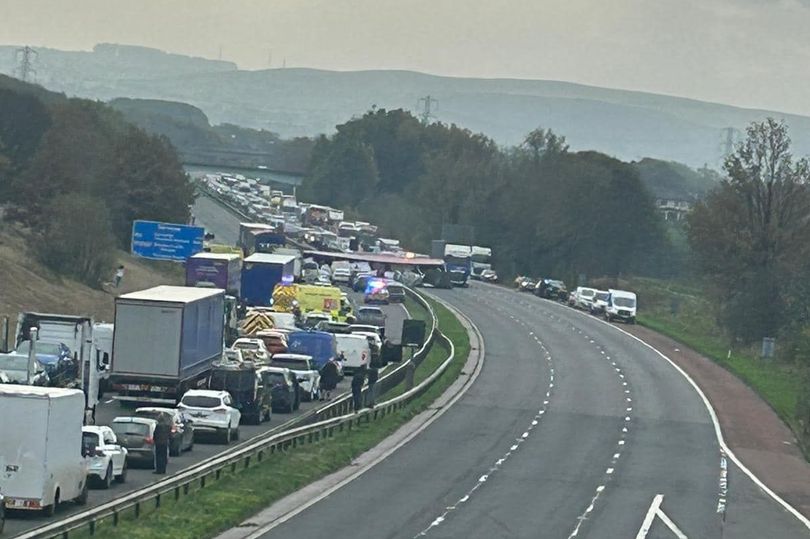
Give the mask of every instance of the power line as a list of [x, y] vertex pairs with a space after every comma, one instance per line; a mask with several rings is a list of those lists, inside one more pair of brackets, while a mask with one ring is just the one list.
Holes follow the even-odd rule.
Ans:
[[19, 65], [17, 71], [19, 77], [22, 81], [27, 82], [34, 80], [36, 74], [36, 70], [34, 67], [34, 60], [38, 58], [38, 52], [30, 46], [26, 46], [15, 50], [15, 58]]
[[429, 95], [419, 99], [417, 107], [422, 108], [422, 112], [420, 115], [420, 120], [425, 124], [429, 123], [430, 119], [435, 117], [431, 111], [431, 107], [435, 104], [438, 108], [438, 101]]

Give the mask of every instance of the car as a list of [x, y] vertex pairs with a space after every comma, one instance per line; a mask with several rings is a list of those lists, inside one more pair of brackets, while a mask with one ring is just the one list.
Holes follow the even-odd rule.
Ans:
[[536, 280], [529, 278], [519, 278], [516, 282], [518, 290], [524, 292], [533, 292], [535, 289], [538, 283]]
[[307, 401], [316, 400], [320, 395], [320, 374], [318, 369], [313, 360], [312, 356], [300, 354], [278, 354], [272, 358], [270, 366], [289, 369], [294, 375], [300, 387], [301, 391], [302, 400]]
[[350, 324], [349, 329], [351, 333], [366, 332], [371, 332], [377, 334], [383, 340], [385, 336], [385, 327], [368, 324]]
[[566, 301], [568, 297], [568, 293], [565, 285], [562, 281], [550, 279], [543, 279], [536, 283], [534, 293], [539, 296], [546, 299]]
[[611, 292], [604, 290], [596, 290], [594, 295], [589, 306], [589, 312], [594, 315], [599, 315], [604, 313], [607, 306], [608, 300]]
[[4, 374], [10, 383], [39, 386], [49, 386], [49, 378], [44, 366], [35, 358], [33, 368], [35, 373], [29, 382], [28, 375], [28, 356], [13, 352], [6, 354], [0, 354], [0, 373]]
[[288, 349], [287, 338], [287, 334], [276, 330], [262, 330], [256, 333], [256, 338], [260, 339], [263, 341], [268, 352], [271, 356], [280, 353], [286, 353]]
[[82, 431], [82, 444], [88, 457], [88, 477], [105, 489], [109, 488], [114, 480], [120, 483], [125, 482], [127, 474], [127, 449], [119, 444], [114, 431], [108, 426], [83, 426]]
[[249, 361], [266, 362], [270, 359], [270, 354], [263, 340], [258, 338], [249, 338], [243, 337], [237, 339], [230, 348], [241, 350], [244, 359]]
[[169, 452], [170, 456], [178, 456], [184, 451], [189, 451], [193, 449], [194, 441], [194, 428], [190, 420], [179, 410], [174, 408], [156, 407], [140, 407], [135, 410], [135, 417], [144, 417], [154, 419], [159, 422], [164, 421], [170, 425], [169, 448]]
[[333, 270], [332, 276], [332, 282], [338, 284], [343, 284], [348, 286], [350, 282], [351, 274], [351, 270], [348, 268], [340, 267]]
[[245, 360], [241, 350], [237, 349], [224, 349], [223, 352], [223, 361], [227, 362], [240, 363], [244, 362]]
[[383, 286], [379, 287], [375, 287], [369, 286], [366, 291], [364, 295], [364, 304], [370, 304], [374, 303], [379, 304], [388, 304], [390, 295], [387, 287]]
[[370, 279], [374, 278], [373, 274], [366, 273], [362, 273], [355, 276], [355, 277], [352, 283], [352, 287], [353, 291], [358, 292], [364, 292], [367, 286]]
[[331, 322], [333, 317], [328, 313], [323, 312], [319, 311], [311, 311], [305, 315], [303, 324], [304, 328], [313, 328], [322, 321]]
[[[51, 343], [38, 340], [35, 347], [36, 351], [36, 359], [43, 367], [49, 378], [52, 385], [63, 385], [58, 382], [62, 377], [66, 380], [72, 380], [76, 377], [74, 372], [67, 372], [75, 370], [74, 364], [70, 349], [63, 343]], [[30, 340], [23, 340], [16, 348], [15, 353], [27, 357], [30, 349]]]
[[387, 318], [386, 314], [380, 308], [364, 306], [358, 309], [355, 316], [357, 323], [370, 325], [380, 327], [385, 327], [385, 323]]
[[275, 367], [262, 367], [259, 371], [260, 376], [264, 385], [270, 388], [272, 399], [272, 408], [274, 412], [285, 412], [290, 413], [299, 408], [300, 402], [299, 385], [295, 374], [289, 368]]
[[338, 333], [347, 334], [352, 332], [349, 329], [349, 324], [344, 322], [326, 321], [320, 321], [314, 328], [315, 330], [322, 331], [336, 334]]
[[389, 294], [388, 301], [392, 303], [404, 303], [406, 299], [406, 294], [405, 287], [399, 283], [391, 282], [387, 284], [386, 288]]
[[229, 444], [232, 439], [239, 440], [239, 428], [241, 417], [239, 410], [233, 407], [233, 399], [227, 391], [217, 390], [191, 389], [186, 391], [177, 407], [189, 417], [196, 431], [211, 431], [217, 433], [225, 444]]
[[115, 418], [110, 426], [115, 434], [119, 444], [127, 450], [127, 462], [132, 463], [137, 463], [150, 466], [154, 463], [155, 456], [154, 435], [157, 423], [154, 419], [124, 416]]
[[494, 283], [498, 282], [498, 275], [494, 270], [490, 269], [485, 269], [481, 271], [480, 276], [481, 281], [490, 283]]
[[594, 297], [597, 291], [596, 289], [587, 287], [577, 287], [574, 292], [570, 295], [569, 304], [575, 308], [586, 310], [589, 310]]

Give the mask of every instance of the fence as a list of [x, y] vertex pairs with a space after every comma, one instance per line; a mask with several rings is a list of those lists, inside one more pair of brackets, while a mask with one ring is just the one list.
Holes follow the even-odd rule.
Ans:
[[399, 410], [426, 392], [451, 363], [455, 354], [452, 342], [438, 330], [436, 316], [429, 304], [420, 295], [408, 289], [409, 294], [427, 309], [431, 316], [430, 333], [425, 343], [412, 357], [381, 377], [378, 383], [383, 395], [404, 380], [410, 364], [416, 365], [422, 362], [436, 343], [446, 348], [449, 356], [430, 376], [416, 386], [395, 397], [380, 403], [373, 409], [364, 409], [357, 413], [349, 413], [350, 396], [344, 395], [328, 405], [302, 417], [301, 425], [282, 432], [272, 431], [253, 438], [223, 453], [201, 462], [166, 479], [129, 493], [93, 508], [18, 535], [18, 539], [48, 539], [56, 537], [67, 539], [74, 532], [88, 531], [93, 536], [100, 521], [108, 521], [117, 527], [122, 516], [129, 515], [139, 518], [147, 508], [159, 509], [165, 499], [178, 500], [196, 488], [202, 488], [219, 479], [222, 474], [248, 468], [281, 451], [287, 451], [302, 445], [330, 438], [337, 432], [350, 431], [363, 422], [376, 421]]

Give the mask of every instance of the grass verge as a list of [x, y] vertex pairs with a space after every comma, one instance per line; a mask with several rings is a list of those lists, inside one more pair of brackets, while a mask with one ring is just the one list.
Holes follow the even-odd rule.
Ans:
[[[377, 444], [433, 402], [459, 375], [470, 349], [470, 343], [465, 329], [449, 310], [437, 303], [429, 300], [437, 315], [440, 328], [453, 343], [457, 357], [427, 392], [401, 410], [375, 422], [361, 424], [350, 431], [336, 432], [333, 438], [299, 447], [291, 451], [273, 455], [259, 464], [235, 473], [224, 473], [221, 479], [203, 489], [198, 489], [177, 500], [163, 499], [160, 510], [148, 513], [142, 508], [141, 517], [136, 521], [132, 514], [122, 516], [118, 527], [113, 527], [110, 522], [101, 522], [96, 530], [94, 538], [171, 539], [194, 539], [213, 536], [238, 524], [258, 511], [307, 484], [350, 464], [354, 458]], [[416, 373], [423, 379], [447, 358], [447, 351], [437, 343]], [[91, 537], [82, 531], [71, 537]], [[417, 311], [411, 311], [413, 317], [417, 316]]]
[[776, 360], [761, 360], [754, 348], [733, 349], [714, 318], [712, 305], [699, 289], [680, 284], [648, 279], [634, 279], [629, 286], [638, 291], [640, 308], [638, 320], [640, 324], [680, 342], [714, 361], [733, 373], [758, 393], [790, 427], [799, 436], [801, 429], [796, 416], [799, 398], [803, 389], [804, 371], [797, 366]]

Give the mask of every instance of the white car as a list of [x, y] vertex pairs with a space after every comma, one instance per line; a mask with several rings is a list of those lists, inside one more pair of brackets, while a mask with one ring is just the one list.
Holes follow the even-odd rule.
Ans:
[[267, 362], [270, 358], [270, 354], [267, 349], [263, 340], [256, 338], [239, 338], [232, 344], [231, 348], [235, 350], [240, 350], [244, 359], [260, 362]]
[[602, 314], [605, 312], [610, 294], [609, 291], [597, 290], [593, 297], [589, 306], [589, 310], [591, 314], [597, 315]]
[[121, 484], [126, 480], [127, 470], [127, 449], [118, 444], [117, 437], [111, 428], [106, 426], [84, 426], [82, 429], [83, 445], [87, 451], [89, 462], [88, 476], [93, 479], [104, 489], [110, 488], [113, 479]]
[[212, 431], [217, 433], [226, 444], [230, 443], [231, 439], [239, 440], [239, 425], [241, 418], [241, 414], [239, 410], [233, 407], [233, 400], [228, 391], [192, 389], [185, 393], [177, 407], [186, 414], [196, 431]]
[[347, 285], [349, 284], [351, 276], [351, 270], [348, 268], [336, 268], [332, 274], [332, 282]]
[[320, 374], [311, 356], [299, 354], [276, 354], [271, 361], [270, 366], [275, 367], [286, 368], [293, 372], [298, 381], [303, 400], [308, 401], [316, 400], [320, 395]]

